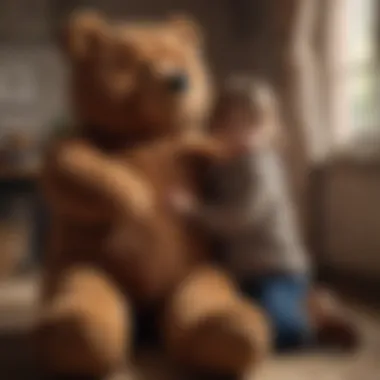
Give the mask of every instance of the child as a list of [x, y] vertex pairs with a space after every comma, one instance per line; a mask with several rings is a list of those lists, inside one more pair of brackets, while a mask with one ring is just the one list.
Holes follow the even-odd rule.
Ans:
[[227, 154], [201, 158], [202, 168], [198, 162], [195, 179], [198, 183], [198, 193], [194, 197], [182, 189], [172, 194], [171, 202], [180, 212], [184, 213], [213, 237], [219, 247], [215, 252], [225, 266], [236, 279], [245, 295], [260, 303], [266, 309], [274, 329], [277, 349], [290, 349], [305, 345], [316, 339], [319, 344], [352, 350], [358, 346], [359, 336], [355, 325], [344, 315], [344, 311], [336, 298], [327, 290], [311, 284], [311, 267], [295, 221], [295, 210], [287, 189], [285, 170], [277, 148], [280, 135], [275, 99], [268, 87], [249, 78], [234, 78], [226, 87], [217, 103], [210, 125], [211, 135], [227, 149]]
[[313, 336], [313, 330], [307, 313], [306, 298], [309, 293], [310, 267], [305, 250], [296, 225], [294, 208], [287, 191], [284, 169], [275, 149], [275, 140], [278, 136], [275, 100], [268, 88], [248, 78], [237, 78], [229, 84], [217, 103], [210, 129], [212, 134], [235, 147], [236, 153], [232, 159], [222, 161], [210, 159], [203, 167], [199, 176], [201, 192], [196, 199], [185, 198], [185, 193], [177, 192], [173, 200], [176, 205], [199, 223], [216, 238], [222, 250], [221, 260], [238, 281], [244, 294], [259, 302], [266, 310], [271, 320], [275, 333], [275, 344], [278, 349], [294, 348], [310, 341]]

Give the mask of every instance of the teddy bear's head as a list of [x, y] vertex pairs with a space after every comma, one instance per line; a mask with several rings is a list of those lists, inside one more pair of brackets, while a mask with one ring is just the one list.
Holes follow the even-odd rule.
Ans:
[[211, 100], [211, 88], [202, 49], [202, 35], [196, 23], [189, 19], [181, 17], [173, 17], [161, 22], [153, 22], [117, 23], [91, 11], [72, 14], [64, 33], [63, 46], [69, 61], [71, 98], [75, 115], [81, 125], [105, 132], [134, 139], [147, 138], [181, 132], [186, 128], [198, 128], [207, 114]]

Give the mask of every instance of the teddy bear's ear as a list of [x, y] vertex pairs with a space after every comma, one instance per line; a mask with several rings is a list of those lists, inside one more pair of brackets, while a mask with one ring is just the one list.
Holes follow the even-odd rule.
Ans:
[[203, 42], [203, 32], [201, 26], [193, 19], [189, 16], [182, 14], [174, 14], [169, 17], [169, 21], [171, 25], [175, 30], [176, 35], [177, 35], [185, 41], [189, 42], [195, 45], [201, 45]]
[[61, 33], [61, 46], [63, 51], [72, 59], [82, 59], [86, 57], [90, 51], [100, 44], [106, 33], [107, 29], [107, 21], [102, 14], [92, 10], [82, 10], [80, 11], [76, 11], [71, 14], [65, 24]]

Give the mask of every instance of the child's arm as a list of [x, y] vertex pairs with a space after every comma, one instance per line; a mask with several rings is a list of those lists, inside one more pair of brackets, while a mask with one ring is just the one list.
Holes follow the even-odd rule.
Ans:
[[204, 229], [216, 235], [230, 235], [243, 230], [248, 223], [239, 211], [233, 212], [225, 208], [220, 208], [202, 203], [193, 195], [183, 189], [177, 189], [172, 191], [169, 197], [169, 204], [175, 211], [193, 222], [198, 224]]
[[[58, 145], [55, 149], [51, 151], [46, 164], [45, 173], [50, 173], [52, 177], [77, 187], [81, 190], [83, 194], [88, 194], [89, 198], [97, 199], [113, 212], [116, 211], [123, 213], [134, 214], [140, 216], [149, 212], [153, 203], [153, 192], [150, 188], [148, 183], [145, 183], [133, 169], [126, 164], [111, 159], [82, 140], [66, 140]], [[70, 198], [66, 198], [68, 203]]]
[[231, 159], [239, 155], [245, 149], [243, 145], [220, 137], [203, 135], [196, 135], [179, 140], [175, 146], [176, 156], [181, 160], [182, 164], [188, 165], [185, 169], [199, 169], [199, 164], [203, 164], [220, 162]]

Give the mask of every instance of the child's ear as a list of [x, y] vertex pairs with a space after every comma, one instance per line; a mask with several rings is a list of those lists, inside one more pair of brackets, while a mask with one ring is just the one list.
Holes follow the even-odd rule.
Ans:
[[90, 10], [74, 11], [69, 17], [61, 32], [61, 48], [70, 59], [75, 60], [79, 60], [85, 58], [92, 51], [98, 48], [108, 31], [108, 24], [104, 16], [96, 11]]

